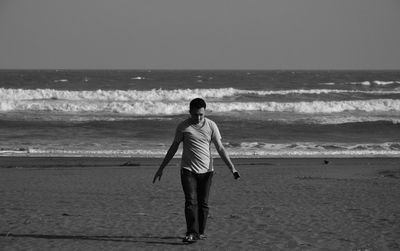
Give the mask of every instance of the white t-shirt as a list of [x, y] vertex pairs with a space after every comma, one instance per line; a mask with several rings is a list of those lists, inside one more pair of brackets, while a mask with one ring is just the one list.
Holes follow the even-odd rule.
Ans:
[[213, 171], [213, 162], [210, 149], [211, 145], [211, 142], [216, 142], [216, 140], [221, 139], [221, 135], [215, 122], [205, 117], [202, 125], [195, 125], [191, 124], [190, 119], [188, 119], [180, 123], [177, 127], [174, 141], [178, 143], [183, 142], [183, 150], [181, 163], [181, 167], [190, 171], [197, 173], [204, 173]]

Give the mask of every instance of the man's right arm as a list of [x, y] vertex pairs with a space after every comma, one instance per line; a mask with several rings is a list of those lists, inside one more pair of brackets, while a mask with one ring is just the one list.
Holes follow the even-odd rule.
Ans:
[[173, 158], [179, 147], [179, 142], [174, 141], [171, 145], [161, 165], [160, 164], [160, 169], [164, 169], [168, 164], [172, 158]]
[[174, 156], [178, 149], [180, 143], [176, 141], [174, 141], [171, 145], [164, 159], [156, 173], [153, 180], [153, 182], [154, 184], [157, 178], [160, 181], [163, 171], [163, 169], [167, 166], [170, 161]]

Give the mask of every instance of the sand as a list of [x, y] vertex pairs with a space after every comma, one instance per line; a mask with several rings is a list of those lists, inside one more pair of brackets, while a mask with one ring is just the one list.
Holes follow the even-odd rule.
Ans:
[[[321, 159], [234, 159], [242, 177], [239, 181], [234, 180], [226, 167], [217, 159], [210, 201], [210, 216], [207, 229], [208, 239], [186, 246], [180, 241], [185, 232], [184, 201], [179, 175], [178, 159], [174, 159], [167, 168], [160, 182], [152, 185], [152, 179], [161, 159], [61, 158], [46, 158], [0, 157], [0, 250], [400, 250], [400, 158], [329, 159], [327, 164]], [[129, 165], [120, 166], [129, 161]]]

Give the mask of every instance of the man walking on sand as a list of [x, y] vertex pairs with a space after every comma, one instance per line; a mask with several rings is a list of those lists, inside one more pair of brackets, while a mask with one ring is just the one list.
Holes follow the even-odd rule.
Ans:
[[153, 183], [158, 179], [159, 181], [163, 173], [163, 169], [166, 167], [177, 151], [180, 143], [183, 142], [183, 150], [181, 162], [181, 181], [185, 197], [185, 214], [187, 229], [186, 235], [182, 241], [186, 243], [192, 243], [205, 238], [205, 228], [209, 209], [208, 204], [208, 200], [213, 174], [213, 161], [210, 150], [211, 142], [213, 142], [219, 154], [232, 173], [235, 179], [241, 178], [230, 159], [228, 154], [222, 144], [220, 133], [216, 124], [211, 120], [205, 117], [206, 102], [203, 99], [197, 98], [190, 101], [190, 117], [182, 122], [177, 126], [174, 140], [167, 153], [162, 163], [154, 176]]

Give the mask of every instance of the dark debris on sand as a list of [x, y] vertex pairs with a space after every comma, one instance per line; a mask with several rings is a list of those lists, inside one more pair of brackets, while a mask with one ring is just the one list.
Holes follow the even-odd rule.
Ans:
[[120, 165], [121, 166], [140, 166], [141, 164], [140, 163], [136, 163], [129, 161], [127, 162], [126, 162]]
[[400, 169], [396, 169], [398, 170], [386, 170], [378, 172], [378, 175], [382, 177], [391, 178], [399, 179], [400, 177]]

